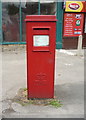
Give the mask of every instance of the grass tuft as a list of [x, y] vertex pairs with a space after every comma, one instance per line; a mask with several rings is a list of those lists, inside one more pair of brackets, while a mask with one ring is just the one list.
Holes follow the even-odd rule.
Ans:
[[49, 100], [49, 105], [51, 105], [55, 107], [61, 107], [62, 105], [59, 100], [51, 100], [50, 102]]
[[24, 91], [27, 91], [27, 88], [23, 88]]

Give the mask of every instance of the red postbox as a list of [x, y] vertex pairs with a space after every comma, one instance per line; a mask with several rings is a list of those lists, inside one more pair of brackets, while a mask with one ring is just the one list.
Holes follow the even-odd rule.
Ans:
[[54, 76], [55, 58], [55, 51], [56, 33], [56, 16], [50, 15], [29, 15], [31, 16], [26, 16], [25, 22], [26, 20], [26, 30], [27, 48], [27, 80], [28, 94], [28, 98], [53, 98], [54, 96]]

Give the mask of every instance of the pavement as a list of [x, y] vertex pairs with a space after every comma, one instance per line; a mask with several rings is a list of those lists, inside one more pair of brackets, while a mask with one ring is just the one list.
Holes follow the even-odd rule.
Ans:
[[19, 103], [13, 102], [12, 101], [12, 100], [16, 95], [19, 89], [22, 88], [26, 88], [26, 46], [24, 45], [14, 45], [6, 46], [2, 45], [4, 46], [0, 46], [1, 49], [2, 47], [2, 52], [0, 52], [0, 63], [2, 67], [1, 71], [0, 72], [0, 79], [2, 79], [0, 86], [2, 93], [2, 97], [0, 97], [0, 106], [2, 103], [1, 116], [4, 118], [49, 118], [84, 118], [84, 50], [81, 51], [81, 55], [79, 56], [77, 56], [77, 50], [65, 50], [59, 49], [61, 50], [56, 50], [56, 54], [55, 61], [56, 59], [55, 70], [55, 95], [61, 102], [63, 104], [62, 107], [58, 108], [53, 107], [53, 106], [33, 105], [32, 104], [25, 106], [20, 105]]

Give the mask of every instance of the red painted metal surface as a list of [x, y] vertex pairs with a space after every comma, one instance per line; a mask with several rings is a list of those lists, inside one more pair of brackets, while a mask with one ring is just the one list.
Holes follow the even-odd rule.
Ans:
[[[28, 98], [53, 98], [54, 96], [54, 76], [55, 58], [55, 50], [56, 32], [56, 16], [45, 16], [39, 15], [41, 16], [26, 16], [26, 30], [27, 48], [27, 80], [28, 94]], [[49, 36], [49, 45], [43, 46], [35, 46], [33, 42], [34, 42], [34, 35], [36, 36], [40, 35], [45, 36]], [[42, 43], [42, 39], [38, 39], [41, 40]]]
[[[78, 37], [78, 36], [83, 34], [84, 18], [84, 14], [82, 13], [64, 13], [64, 25], [63, 36], [66, 37]], [[77, 23], [78, 23], [78, 24], [77, 25]]]
[[85, 0], [85, 4], [84, 7], [86, 13], [86, 2]]

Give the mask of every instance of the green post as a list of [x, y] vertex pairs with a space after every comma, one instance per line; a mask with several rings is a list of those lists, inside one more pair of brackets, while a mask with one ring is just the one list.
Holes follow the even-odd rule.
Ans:
[[56, 49], [61, 49], [62, 47], [62, 33], [63, 19], [63, 15], [62, 2], [57, 2], [57, 7], [56, 5], [57, 9], [57, 15], [56, 13], [57, 18], [58, 22], [57, 20], [57, 25], [56, 38]]
[[19, 23], [20, 29], [19, 27], [20, 31], [20, 42], [22, 42], [22, 13], [21, 4], [21, 0], [20, 0], [19, 11], [20, 25]]
[[0, 1], [0, 42], [1, 44], [3, 40], [2, 33], [2, 4], [1, 0]]
[[38, 15], [40, 15], [40, 0], [38, 2]]

